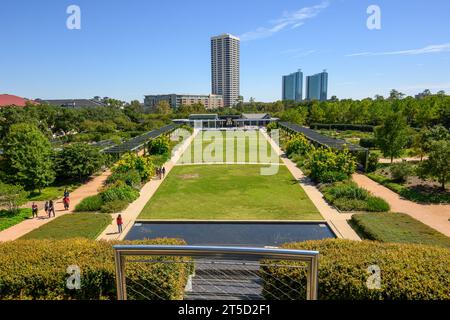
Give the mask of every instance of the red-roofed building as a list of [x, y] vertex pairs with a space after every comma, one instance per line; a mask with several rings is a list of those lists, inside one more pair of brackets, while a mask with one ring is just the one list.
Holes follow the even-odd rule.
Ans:
[[0, 107], [11, 106], [11, 105], [20, 106], [25, 106], [27, 102], [29, 102], [33, 104], [35, 104], [35, 102], [31, 100], [25, 99], [14, 95], [4, 94], [0, 94]]

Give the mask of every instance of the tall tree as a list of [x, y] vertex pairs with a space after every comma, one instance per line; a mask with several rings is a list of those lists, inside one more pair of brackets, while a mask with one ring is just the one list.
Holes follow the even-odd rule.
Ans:
[[4, 144], [4, 155], [8, 172], [9, 180], [16, 184], [19, 184], [31, 190], [38, 189], [40, 193], [42, 188], [48, 185], [54, 181], [55, 175], [52, 158], [53, 150], [51, 144], [44, 134], [34, 125], [23, 123], [11, 125]]
[[157, 107], [156, 105], [155, 111], [157, 114], [161, 114], [166, 115], [172, 113], [172, 109], [168, 101], [163, 100], [159, 102], [158, 101]]
[[419, 176], [424, 177], [432, 177], [437, 179], [440, 184], [441, 182], [441, 188], [445, 191], [445, 185], [450, 179], [450, 141], [446, 140], [441, 140], [433, 142], [430, 150], [428, 159], [421, 163], [418, 170]]
[[381, 150], [384, 156], [390, 158], [392, 163], [394, 158], [400, 156], [407, 142], [407, 140], [409, 129], [404, 116], [398, 112], [396, 113], [392, 113], [385, 118], [383, 124], [380, 126], [375, 128], [375, 136], [377, 143]]

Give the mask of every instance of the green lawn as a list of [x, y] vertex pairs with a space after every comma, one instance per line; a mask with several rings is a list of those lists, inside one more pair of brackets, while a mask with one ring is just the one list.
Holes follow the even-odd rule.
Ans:
[[220, 220], [324, 220], [311, 201], [285, 166], [280, 166], [277, 175], [260, 175], [260, 169], [266, 165], [191, 165], [191, 166], [175, 166], [140, 214], [139, 219], [192, 219], [207, 220], [211, 219]]
[[101, 232], [111, 223], [112, 219], [110, 215], [101, 213], [97, 214], [91, 213], [77, 213], [73, 214], [69, 214], [59, 217], [52, 221], [32, 231], [21, 238], [26, 240], [35, 239], [51, 239], [58, 240], [82, 237], [83, 238], [96, 239]]
[[204, 162], [208, 163], [215, 162], [246, 162], [257, 163], [280, 162], [279, 158], [275, 153], [267, 140], [259, 131], [250, 130], [248, 131], [206, 131], [199, 133], [178, 162], [180, 163], [200, 163]]
[[409, 243], [433, 245], [450, 248], [450, 238], [405, 214], [399, 213], [369, 213], [367, 214], [357, 214], [353, 215], [351, 222], [355, 229], [363, 238], [385, 242]]
[[40, 194], [38, 191], [36, 191], [30, 192], [27, 198], [30, 201], [44, 201], [57, 199], [63, 197], [64, 191], [67, 188], [69, 192], [71, 192], [81, 185], [80, 183], [70, 183], [66, 184], [56, 183], [54, 184], [49, 186], [42, 189]]
[[21, 209], [16, 213], [12, 213], [8, 211], [4, 210], [0, 210], [0, 231], [4, 230], [13, 226], [27, 219], [32, 217], [32, 214], [31, 209], [27, 208], [23, 208], [25, 209]]

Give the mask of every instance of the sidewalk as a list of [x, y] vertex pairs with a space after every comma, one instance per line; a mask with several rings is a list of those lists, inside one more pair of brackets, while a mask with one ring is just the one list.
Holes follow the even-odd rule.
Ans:
[[[121, 213], [123, 222], [123, 232], [119, 235], [116, 221], [118, 214], [112, 215], [113, 219], [112, 223], [101, 233], [97, 240], [123, 240], [133, 225], [140, 213], [162, 183], [163, 183], [164, 179], [158, 179], [150, 181], [144, 185], [140, 192], [140, 197], [132, 203]], [[164, 166], [166, 169], [166, 177], [170, 172], [173, 167], [174, 167], [181, 156], [191, 143], [199, 131], [194, 129], [194, 133], [181, 145], [179, 149], [175, 151], [172, 157]]]
[[352, 214], [340, 213], [325, 201], [322, 194], [316, 187], [314, 183], [307, 177], [304, 174], [296, 165], [296, 164], [286, 157], [280, 147], [268, 136], [266, 132], [261, 131], [273, 148], [281, 157], [283, 162], [294, 177], [299, 183], [321, 214], [338, 238], [341, 238], [353, 240], [362, 240], [350, 226], [347, 221], [351, 219]]
[[109, 170], [103, 172], [98, 176], [93, 177], [90, 181], [70, 193], [70, 209], [66, 211], [63, 205], [62, 198], [54, 201], [55, 207], [55, 218], [48, 218], [48, 217], [44, 210], [40, 210], [38, 214], [38, 218], [30, 219], [24, 221], [0, 232], [0, 242], [16, 240], [26, 234], [65, 214], [72, 213], [76, 205], [83, 199], [89, 196], [97, 194], [98, 190], [104, 183], [110, 174]]
[[361, 187], [373, 193], [374, 195], [382, 198], [389, 203], [392, 212], [398, 212], [407, 214], [436, 230], [450, 237], [450, 205], [446, 204], [431, 204], [427, 205], [423, 204], [419, 204], [402, 198], [396, 193], [372, 180], [366, 176], [361, 174], [355, 173], [353, 176], [353, 180]]

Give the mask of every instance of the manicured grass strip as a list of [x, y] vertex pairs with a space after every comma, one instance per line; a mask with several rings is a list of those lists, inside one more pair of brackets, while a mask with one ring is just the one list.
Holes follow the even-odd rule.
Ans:
[[26, 197], [30, 201], [44, 201], [57, 199], [63, 197], [64, 193], [64, 190], [67, 188], [68, 191], [71, 192], [81, 185], [80, 183], [74, 183], [76, 184], [60, 185], [53, 185], [46, 187], [40, 193], [36, 192], [38, 191], [32, 192]]
[[23, 236], [21, 239], [29, 240], [32, 239], [45, 239], [60, 240], [74, 238], [79, 238], [96, 239], [99, 234], [110, 224], [112, 219], [110, 215], [101, 213], [97, 214], [89, 213], [76, 213], [74, 214], [68, 214], [60, 217]]
[[442, 234], [419, 221], [405, 214], [399, 213], [369, 213], [365, 214], [354, 214], [351, 221], [355, 229], [363, 238], [385, 242], [406, 243], [433, 245], [450, 248], [450, 238]]
[[25, 208], [27, 209], [18, 209], [20, 210], [16, 213], [12, 213], [7, 211], [0, 211], [0, 231], [4, 230], [13, 226], [29, 218], [31, 218], [32, 214], [31, 209]]
[[261, 175], [260, 169], [269, 167], [265, 165], [196, 165], [191, 166], [175, 166], [155, 194], [146, 205], [138, 218], [143, 219], [192, 219], [207, 220], [211, 219], [222, 220], [324, 220], [319, 212], [301, 187], [285, 166], [277, 166], [278, 173], [271, 175]]
[[405, 199], [419, 203], [450, 203], [450, 194], [439, 194], [423, 193], [411, 188], [409, 188], [401, 184], [394, 182], [390, 179], [378, 174], [374, 173], [368, 173], [367, 176], [371, 179], [380, 184], [397, 193]]

